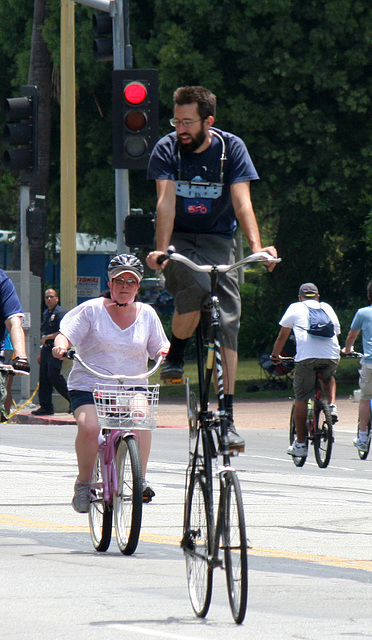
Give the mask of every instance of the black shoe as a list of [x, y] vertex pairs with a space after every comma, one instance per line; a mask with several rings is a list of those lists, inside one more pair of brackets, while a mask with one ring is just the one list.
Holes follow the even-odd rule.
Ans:
[[182, 361], [175, 362], [169, 361], [166, 359], [162, 369], [160, 375], [161, 380], [177, 380], [182, 379], [184, 374], [183, 365]]
[[155, 496], [155, 491], [145, 482], [143, 485], [143, 492], [142, 497], [143, 503], [147, 503], [151, 502], [153, 497]]
[[37, 416], [50, 415], [54, 415], [54, 409], [48, 409], [41, 406], [40, 405], [39, 409], [35, 410], [31, 412], [32, 414]]
[[245, 442], [238, 434], [234, 425], [233, 419], [229, 419], [227, 430], [227, 434], [228, 438], [229, 448], [242, 452], [244, 452], [245, 448]]

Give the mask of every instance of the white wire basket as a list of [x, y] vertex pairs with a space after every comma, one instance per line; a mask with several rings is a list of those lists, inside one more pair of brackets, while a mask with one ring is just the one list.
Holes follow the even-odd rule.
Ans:
[[93, 391], [94, 401], [100, 427], [106, 429], [119, 429], [130, 430], [135, 429], [152, 430], [156, 428], [157, 414], [159, 395], [159, 384], [153, 385], [129, 386], [114, 382], [115, 383], [97, 383]]

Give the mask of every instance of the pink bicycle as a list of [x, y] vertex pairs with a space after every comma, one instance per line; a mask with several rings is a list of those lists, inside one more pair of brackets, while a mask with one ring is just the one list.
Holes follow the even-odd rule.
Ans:
[[120, 550], [125, 556], [133, 554], [138, 544], [141, 527], [143, 496], [141, 459], [135, 431], [146, 429], [155, 429], [159, 395], [159, 385], [141, 384], [137, 386], [124, 384], [128, 379], [141, 381], [145, 380], [159, 369], [163, 357], [158, 359], [152, 369], [138, 376], [114, 375], [105, 375], [94, 370], [82, 360], [71, 348], [66, 354], [68, 358], [77, 360], [85, 369], [104, 381], [96, 383], [93, 394], [98, 420], [101, 429], [99, 437], [99, 448], [91, 478], [91, 500], [89, 514], [90, 535], [95, 549], [101, 552], [108, 550], [111, 540], [113, 519], [114, 519], [117, 543]]

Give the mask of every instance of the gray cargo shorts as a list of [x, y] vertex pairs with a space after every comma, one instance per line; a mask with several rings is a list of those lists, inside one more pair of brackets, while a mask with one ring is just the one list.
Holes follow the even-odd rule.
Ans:
[[[196, 272], [179, 263], [170, 261], [164, 270], [166, 282], [166, 290], [173, 296], [177, 312], [181, 315], [187, 313], [201, 310], [203, 314], [208, 313], [205, 308], [209, 301], [210, 287], [210, 275]], [[186, 256], [196, 264], [232, 264], [235, 260], [235, 240], [214, 235], [204, 234], [197, 234], [174, 232], [171, 241], [177, 252]], [[237, 271], [232, 271], [227, 274], [220, 275], [218, 279], [217, 292], [220, 304], [221, 334], [221, 344], [237, 352], [238, 335], [240, 322], [241, 305]]]
[[339, 361], [339, 359], [311, 358], [295, 362], [295, 368], [293, 384], [295, 399], [301, 401], [306, 401], [313, 396], [315, 380], [315, 372], [320, 366], [321, 370], [321, 380], [326, 383], [335, 375]]

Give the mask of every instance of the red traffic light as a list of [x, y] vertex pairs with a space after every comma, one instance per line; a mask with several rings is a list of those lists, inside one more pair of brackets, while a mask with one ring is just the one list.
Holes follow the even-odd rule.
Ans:
[[147, 90], [143, 84], [138, 82], [132, 82], [126, 86], [124, 90], [124, 96], [127, 102], [131, 105], [138, 105], [142, 103], [146, 99], [147, 95]]
[[158, 138], [158, 72], [154, 70], [125, 69], [125, 70], [113, 70], [113, 164], [115, 168], [134, 169], [146, 169], [150, 154]]

